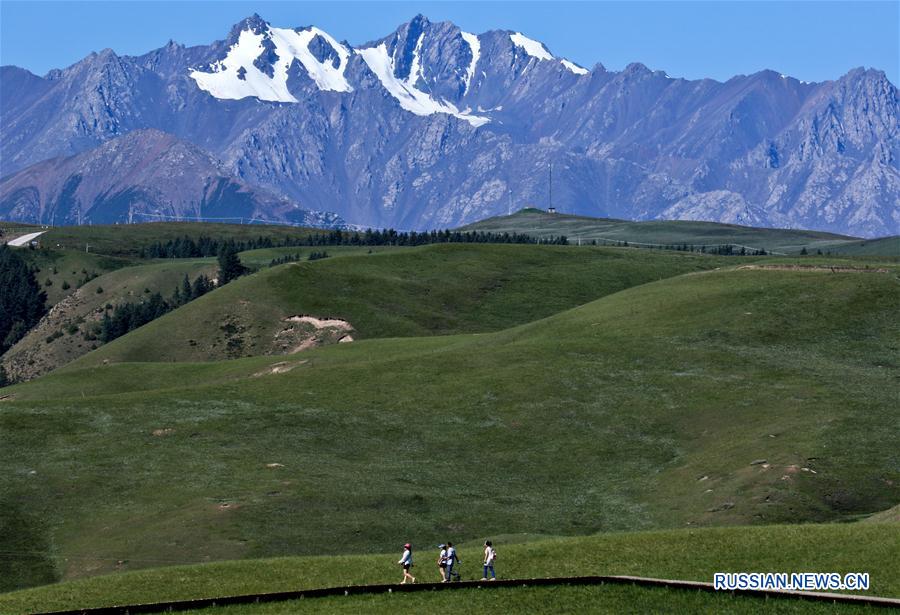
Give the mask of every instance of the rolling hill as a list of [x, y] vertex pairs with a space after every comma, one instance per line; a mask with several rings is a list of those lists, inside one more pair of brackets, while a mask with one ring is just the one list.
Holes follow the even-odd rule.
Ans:
[[[396, 303], [377, 306], [380, 321], [357, 304], [357, 327], [396, 336], [400, 322], [413, 337], [370, 339], [313, 350], [291, 359], [265, 356], [213, 363], [102, 363], [89, 355], [69, 368], [5, 391], [0, 422], [0, 486], [17, 505], [2, 511], [7, 527], [17, 527], [16, 548], [52, 557], [54, 575], [71, 578], [113, 571], [116, 562], [89, 555], [113, 556], [129, 569], [164, 561], [194, 562], [284, 555], [373, 552], [397, 542], [399, 536], [442, 536], [450, 532], [461, 540], [519, 532], [560, 535], [691, 526], [850, 520], [893, 506], [900, 500], [892, 374], [897, 366], [900, 329], [895, 318], [900, 299], [896, 268], [854, 272], [726, 267], [646, 282], [544, 318], [532, 308], [517, 312], [524, 324], [491, 332], [421, 336], [432, 322], [414, 311], [438, 291], [424, 279], [411, 293], [386, 292]], [[363, 261], [405, 263], [400, 253], [316, 261], [308, 269], [328, 267], [338, 298]], [[441, 250], [420, 250], [415, 259], [441, 258], [463, 280], [472, 276]], [[481, 307], [448, 324], [491, 323], [490, 310]], [[255, 279], [291, 274], [304, 269], [291, 265], [264, 271]], [[130, 360], [165, 360], [167, 356], [136, 353]], [[228, 286], [197, 301], [225, 296]], [[521, 260], [534, 246], [521, 246]]]
[[[546, 246], [523, 251], [511, 246], [478, 245], [467, 250], [458, 245], [432, 245], [413, 250], [391, 246], [328, 246], [330, 257], [394, 254], [386, 259], [359, 259], [343, 265], [297, 263], [277, 273], [261, 273], [217, 294], [214, 300], [187, 307], [168, 320], [148, 327], [116, 350], [104, 351], [103, 360], [129, 351], [145, 358], [197, 360], [280, 353], [339, 340], [352, 331], [356, 337], [442, 333], [496, 329], [567, 308], [638, 283], [724, 263], [728, 260], [681, 255], [627, 255], [615, 250], [578, 251]], [[139, 302], [157, 291], [168, 299], [185, 274], [193, 279], [202, 272], [213, 278], [217, 267], [213, 258], [146, 259], [134, 256], [155, 243], [189, 238], [196, 242], [225, 225], [166, 224], [142, 226], [64, 228], [42, 240], [41, 249], [21, 251], [49, 295], [48, 306], [52, 308], [42, 322], [1, 359], [7, 372], [16, 382], [32, 378], [66, 364], [101, 345], [96, 329], [105, 311], [125, 301]], [[281, 258], [306, 259], [325, 248], [294, 246], [248, 250], [239, 255], [244, 264], [254, 272]], [[303, 230], [256, 226], [257, 234], [248, 234], [248, 227], [231, 226], [226, 237], [240, 242], [308, 238]], [[317, 328], [316, 320], [287, 321], [298, 314], [334, 314], [342, 312], [363, 320], [364, 331], [339, 322], [336, 327]], [[389, 306], [398, 302], [413, 308], [411, 295], [428, 285], [438, 291], [407, 314], [392, 314]], [[118, 256], [75, 250], [76, 242]]]
[[[487, 245], [460, 246], [451, 244], [388, 250], [371, 254], [359, 249], [354, 257], [287, 264], [244, 278], [177, 310], [84, 358], [82, 366], [107, 361], [202, 361], [268, 354], [290, 354], [317, 338], [316, 344], [333, 341], [351, 332], [353, 338], [400, 337], [492, 331], [535, 320], [632, 286], [688, 272], [708, 269], [728, 263], [728, 259], [679, 254], [647, 254], [615, 249], [545, 246]], [[346, 321], [353, 330], [337, 327], [332, 330], [296, 320], [305, 316]]]
[[853, 256], [871, 256], [882, 257], [887, 256], [896, 259], [900, 259], [900, 236], [893, 236], [874, 239], [864, 240], [831, 246], [827, 249], [834, 254]]
[[[765, 228], [696, 221], [662, 220], [640, 222], [552, 213], [533, 208], [527, 208], [509, 215], [490, 218], [465, 226], [461, 230], [522, 233], [538, 237], [567, 236], [572, 243], [595, 241], [600, 244], [618, 244], [625, 242], [638, 247], [662, 247], [683, 244], [708, 247], [727, 245], [784, 254], [798, 254], [804, 248], [812, 254], [818, 250], [844, 254], [865, 254], [879, 256], [900, 256], [897, 237], [872, 240], [861, 240], [857, 238], [817, 231]], [[856, 246], [868, 246], [865, 252]]]
[[[46, 258], [39, 254], [38, 259], [46, 261], [38, 276], [38, 280], [58, 278], [47, 290], [59, 288], [64, 297], [55, 294], [49, 303], [52, 307], [42, 320], [0, 358], [0, 362], [10, 377], [16, 380], [30, 379], [62, 366], [100, 346], [102, 342], [97, 339], [98, 327], [108, 306], [115, 306], [127, 301], [137, 302], [153, 293], [159, 293], [168, 298], [181, 283], [186, 274], [192, 282], [200, 273], [214, 278], [217, 266], [214, 259], [171, 259], [127, 266], [99, 275], [96, 269], [77, 271], [78, 263], [85, 262], [86, 267], [109, 262], [116, 265], [124, 264], [121, 259], [91, 255], [71, 250], [49, 251]], [[73, 285], [68, 291], [62, 291], [59, 279], [69, 275]], [[77, 275], [82, 283], [76, 282]]]

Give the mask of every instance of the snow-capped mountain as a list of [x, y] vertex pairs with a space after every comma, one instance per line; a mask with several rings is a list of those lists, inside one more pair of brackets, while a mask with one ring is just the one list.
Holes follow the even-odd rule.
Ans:
[[434, 23], [419, 15], [384, 38], [355, 47], [314, 26], [282, 29], [253, 16], [235, 25], [224, 40], [190, 49], [174, 43], [139, 57], [119, 57], [109, 49], [40, 78], [14, 66], [0, 69], [1, 174], [7, 175], [48, 158], [77, 154], [138, 129], [162, 130], [206, 150], [242, 182], [284, 195], [307, 209], [335, 211], [351, 223], [412, 229], [452, 226], [529, 204], [547, 205], [549, 164], [554, 163], [553, 202], [563, 212], [639, 219], [670, 217], [813, 228], [868, 236], [898, 233], [900, 190], [897, 88], [879, 71], [857, 69], [835, 81], [812, 84], [767, 71], [726, 81], [674, 79], [636, 63], [619, 72], [581, 67], [518, 31], [464, 32], [450, 22]]

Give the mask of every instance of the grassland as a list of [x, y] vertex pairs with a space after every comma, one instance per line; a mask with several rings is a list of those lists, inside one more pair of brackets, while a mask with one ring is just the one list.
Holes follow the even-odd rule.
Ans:
[[[375, 250], [370, 254], [368, 248], [329, 249], [329, 253], [354, 255], [350, 257], [291, 263], [236, 281], [104, 347], [84, 358], [79, 367], [107, 361], [201, 361], [288, 352], [298, 344], [286, 331], [294, 328], [283, 320], [298, 314], [347, 320], [354, 327], [353, 338], [360, 339], [494, 331], [539, 319], [639, 284], [735, 262], [726, 258], [674, 253], [654, 254], [619, 249], [478, 244], [474, 245], [439, 245]], [[274, 252], [265, 250], [261, 260], [270, 262]]]
[[522, 233], [538, 237], [567, 236], [571, 242], [627, 242], [637, 245], [704, 245], [711, 246], [728, 244], [788, 254], [797, 254], [804, 248], [813, 254], [817, 250], [857, 254], [888, 256], [900, 256], [897, 237], [880, 240], [866, 240], [823, 232], [787, 229], [766, 229], [708, 222], [678, 221], [656, 221], [636, 222], [560, 214], [549, 214], [539, 209], [525, 209], [508, 216], [498, 216], [469, 225], [461, 229], [497, 232]]
[[[627, 530], [856, 519], [897, 504], [900, 467], [895, 373], [898, 365], [900, 288], [894, 269], [884, 273], [733, 269], [690, 273], [627, 288], [546, 318], [517, 307], [524, 324], [491, 332], [430, 336], [414, 310], [424, 304], [439, 312], [453, 297], [432, 301], [437, 289], [403, 280], [401, 258], [391, 270], [414, 290], [370, 312], [400, 316], [416, 337], [372, 339], [309, 351], [277, 373], [269, 368], [284, 357], [260, 357], [216, 363], [128, 363], [70, 367], [28, 384], [3, 390], [13, 399], [0, 405], [0, 487], [14, 505], [2, 510], [6, 527], [21, 528], [7, 542], [20, 552], [42, 554], [18, 567], [67, 579], [89, 575], [158, 563], [319, 554], [382, 552], [408, 536], [426, 545], [454, 535], [460, 541], [505, 534], [578, 535]], [[352, 301], [390, 281], [387, 276], [344, 297], [348, 273], [394, 254], [320, 261], [264, 271], [259, 276], [332, 267], [324, 280], [340, 279], [323, 297]], [[416, 262], [435, 257], [471, 283], [473, 275], [449, 252], [434, 249], [415, 252]], [[491, 295], [479, 298], [471, 322], [491, 323]], [[521, 246], [516, 260], [527, 261], [534, 246]], [[562, 279], [565, 273], [551, 267], [545, 275]]]
[[[764, 571], [803, 572], [870, 572], [870, 595], [900, 597], [900, 579], [895, 565], [900, 555], [900, 540], [890, 540], [885, 528], [856, 524], [689, 529], [550, 539], [524, 536], [494, 537], [501, 554], [496, 567], [501, 578], [622, 574], [711, 582], [714, 572]], [[173, 566], [107, 575], [0, 595], [0, 612], [12, 614], [37, 611], [292, 590], [308, 588], [398, 582], [395, 552], [377, 554], [349, 556], [298, 557], [213, 563], [194, 566]], [[303, 609], [343, 612], [348, 610], [381, 612], [389, 608], [432, 613], [450, 607], [466, 611], [490, 608], [501, 610], [575, 611], [591, 603], [606, 610], [633, 611], [636, 604], [647, 610], [722, 610], [750, 612], [764, 604], [768, 610], [775, 602], [673, 591], [622, 587], [584, 588], [554, 588], [501, 590], [346, 598], [340, 600], [320, 599], [245, 608], [227, 608], [227, 612], [307, 612]], [[462, 572], [467, 579], [480, 576], [480, 541], [458, 545]], [[434, 581], [439, 578], [432, 561], [435, 549], [424, 541], [413, 570], [420, 580]], [[785, 602], [785, 612], [820, 612], [822, 606], [807, 608], [803, 603]], [[900, 526], [887, 528], [896, 538]]]
[[[274, 258], [311, 252], [311, 247], [245, 251], [241, 260], [260, 272], [223, 287], [35, 382], [3, 389], [0, 404], [0, 590], [79, 578], [83, 580], [0, 596], [0, 613], [225, 593], [395, 580], [393, 547], [405, 539], [427, 546], [452, 537], [461, 543], [464, 563], [474, 562], [485, 534], [501, 543], [503, 576], [611, 573], [708, 579], [715, 570], [873, 570], [873, 593], [897, 596], [900, 482], [895, 374], [900, 362], [900, 287], [896, 259], [879, 257], [893, 239], [866, 241], [764, 229], [759, 236], [786, 251], [836, 241], [846, 249], [841, 257], [736, 258], [621, 248], [502, 245], [439, 245], [416, 248], [325, 248], [334, 258], [264, 268]], [[217, 235], [213, 224], [70, 229], [51, 239], [71, 248], [87, 241], [104, 255], [70, 249], [22, 251], [59, 286], [63, 276], [83, 271], [103, 274], [80, 289], [87, 300], [71, 318], [85, 320], [106, 301], [160, 289], [166, 295], [183, 275], [214, 269], [214, 259], [133, 263], [141, 246], [185, 235]], [[659, 590], [555, 588], [524, 591], [371, 598], [271, 606], [269, 613], [313, 609], [434, 612], [454, 606], [475, 612], [514, 606], [580, 610], [599, 601], [608, 610], [753, 610], [759, 603]], [[346, 318], [357, 341], [283, 357], [274, 341], [290, 315]], [[665, 224], [640, 231], [667, 244], [732, 234], [700, 223], [674, 230]], [[871, 523], [821, 526], [718, 527], [863, 519]], [[858, 267], [857, 273], [789, 269], [796, 264]], [[227, 227], [236, 240], [266, 236], [266, 228]], [[734, 228], [730, 243], [748, 240], [747, 229]], [[785, 265], [785, 270], [745, 268], [752, 264]], [[152, 568], [215, 561], [203, 566]]]

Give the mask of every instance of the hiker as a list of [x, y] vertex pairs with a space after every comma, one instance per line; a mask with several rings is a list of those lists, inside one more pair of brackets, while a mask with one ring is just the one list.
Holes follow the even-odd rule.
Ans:
[[484, 550], [483, 575], [482, 580], [488, 580], [488, 570], [491, 574], [491, 581], [496, 580], [496, 577], [493, 564], [497, 556], [496, 551], [493, 549], [491, 540], [487, 540], [484, 544], [485, 549]]
[[447, 569], [447, 550], [445, 544], [440, 544], [439, 547], [441, 550], [437, 562], [441, 578], [441, 582], [447, 582], [446, 567]]
[[402, 556], [398, 563], [403, 569], [403, 579], [400, 584], [405, 584], [408, 578], [414, 584], [416, 580], [409, 571], [413, 564], [411, 548], [410, 542], [403, 545], [404, 551]]
[[461, 580], [459, 573], [454, 571], [455, 566], [461, 562], [457, 556], [456, 551], [451, 542], [446, 543], [447, 548], [446, 555], [446, 581], [452, 581], [455, 577], [457, 581]]

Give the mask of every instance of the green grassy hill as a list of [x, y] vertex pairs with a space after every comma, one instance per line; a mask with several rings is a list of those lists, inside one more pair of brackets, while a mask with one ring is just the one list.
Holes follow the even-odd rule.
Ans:
[[[896, 240], [873, 240], [861, 241], [856, 238], [816, 231], [758, 228], [708, 222], [678, 221], [654, 221], [638, 222], [549, 213], [534, 208], [521, 210], [511, 215], [491, 218], [466, 226], [462, 230], [521, 233], [539, 237], [567, 236], [570, 242], [627, 242], [637, 245], [704, 245], [711, 246], [728, 244], [789, 254], [799, 253], [803, 247], [814, 254], [817, 249], [835, 251], [846, 245], [849, 253], [894, 256], [898, 255]], [[857, 246], [865, 243], [868, 248], [864, 253]]]
[[47, 306], [54, 305], [74, 292], [89, 279], [128, 266], [139, 263], [132, 259], [95, 254], [76, 250], [46, 249], [34, 250], [23, 248], [16, 251], [36, 270], [36, 279], [47, 295]]
[[[192, 281], [202, 273], [213, 278], [217, 267], [215, 259], [171, 259], [162, 261], [138, 261], [146, 264], [125, 266], [103, 274], [67, 291], [66, 296], [51, 304], [53, 308], [47, 316], [22, 339], [2, 355], [2, 363], [10, 377], [20, 380], [32, 378], [62, 366], [100, 346], [102, 342], [96, 340], [96, 332], [106, 307], [128, 301], [137, 302], [151, 293], [159, 292], [168, 299], [187, 274]], [[112, 259], [66, 250], [45, 253], [41, 258], [54, 265], [44, 264], [43, 270], [50, 277], [55, 266], [58, 278], [72, 271], [77, 254], [78, 259], [94, 260], [94, 265], [112, 261], [111, 265], [122, 265], [121, 259]], [[97, 269], [91, 268], [90, 275], [98, 274]], [[81, 274], [85, 280], [89, 274]]]
[[[286, 318], [302, 315], [349, 321], [353, 338], [402, 337], [493, 331], [543, 318], [626, 288], [688, 272], [708, 269], [735, 262], [729, 259], [677, 253], [637, 253], [623, 249], [547, 246], [450, 244], [376, 250], [370, 255], [367, 248], [336, 248], [328, 252], [354, 256], [286, 264], [239, 280], [193, 302], [83, 358], [79, 367], [107, 361], [201, 361], [267, 354], [286, 354], [302, 346], [314, 332], [307, 324], [286, 322]], [[271, 261], [273, 250], [250, 252], [248, 262]], [[337, 331], [319, 341], [333, 341], [347, 332]]]
[[[0, 359], [9, 376], [16, 380], [29, 379], [65, 365], [102, 344], [91, 333], [102, 317], [104, 307], [127, 301], [136, 302], [149, 293], [159, 292], [168, 299], [185, 274], [192, 280], [202, 273], [214, 279], [217, 271], [216, 259], [212, 257], [203, 259], [143, 259], [132, 257], [116, 257], [68, 248], [49, 248], [45, 244], [40, 250], [21, 249], [17, 252], [36, 270], [36, 278], [47, 295], [48, 317], [32, 330]], [[240, 252], [241, 263], [253, 270], [267, 267], [272, 260], [286, 256], [305, 257], [321, 248], [281, 247]], [[367, 248], [338, 246], [330, 249], [329, 256], [342, 256], [380, 252], [400, 249], [389, 247]]]
[[[788, 572], [870, 572], [870, 595], [900, 597], [900, 579], [893, 565], [900, 557], [900, 541], [885, 540], [885, 529], [857, 524], [825, 525], [750, 527], [632, 533], [615, 533], [587, 537], [552, 539], [522, 536], [493, 537], [499, 553], [496, 569], [501, 578], [621, 574], [711, 582], [715, 572], [765, 571]], [[367, 555], [286, 558], [227, 562], [129, 571], [0, 595], [0, 611], [11, 615], [42, 610], [79, 608], [360, 584], [398, 582], [397, 553], [391, 551]], [[799, 602], [705, 595], [689, 591], [606, 586], [589, 588], [542, 588], [343, 598], [339, 600], [315, 599], [264, 606], [226, 608], [226, 612], [380, 612], [386, 609], [435, 613], [448, 607], [469, 612], [491, 606], [505, 613], [512, 610], [577, 612], [579, 605], [606, 612], [633, 611], [637, 604], [651, 611], [709, 610], [756, 613], [764, 605], [767, 612], [784, 603], [786, 612], [820, 612], [824, 606]], [[437, 554], [432, 545], [447, 538], [442, 534], [413, 539], [417, 564], [412, 569], [420, 581], [434, 581], [439, 578], [431, 557]], [[480, 540], [458, 545], [462, 574], [468, 579], [480, 577]], [[828, 605], [828, 611], [855, 612], [850, 609]], [[379, 547], [386, 551], [396, 545], [385, 543]]]
[[[90, 366], [89, 359], [26, 385], [7, 388], [0, 412], [0, 490], [10, 495], [0, 526], [20, 528], [2, 541], [14, 551], [44, 554], [22, 568], [71, 578], [124, 568], [146, 567], [161, 562], [380, 551], [409, 535], [433, 542], [450, 534], [462, 541], [519, 532], [562, 535], [656, 528], [856, 519], [900, 502], [895, 374], [898, 365], [900, 288], [896, 274], [721, 268], [638, 285], [543, 319], [496, 332], [365, 340], [313, 350], [293, 358], [261, 357], [215, 363], [128, 363]], [[348, 258], [264, 271], [259, 276], [314, 276], [319, 265], [354, 310], [359, 330], [424, 332], [490, 324], [535, 293], [510, 294], [498, 305], [492, 295], [446, 295], [401, 273], [424, 259], [451, 259], [464, 288], [481, 287], [455, 254], [422, 249], [409, 264], [397, 255], [393, 288], [409, 292], [376, 293], [391, 277], [352, 272], [395, 258], [393, 254]], [[274, 304], [305, 287], [289, 278], [268, 287]], [[453, 319], [419, 318], [417, 305], [454, 305]], [[563, 271], [550, 268], [545, 274], [565, 289]], [[198, 300], [240, 291], [241, 281]], [[541, 315], [520, 306], [522, 322]]]
[[895, 259], [900, 259], [900, 236], [891, 236], [882, 238], [867, 240], [861, 240], [833, 246], [828, 249], [834, 254], [850, 256], [889, 256]]

